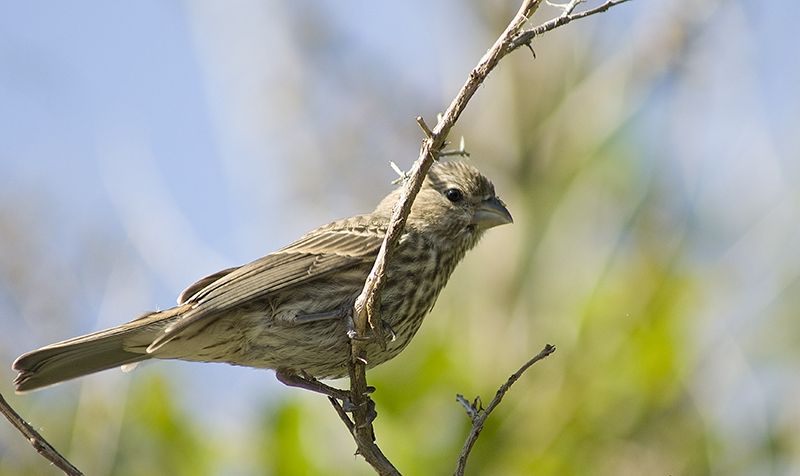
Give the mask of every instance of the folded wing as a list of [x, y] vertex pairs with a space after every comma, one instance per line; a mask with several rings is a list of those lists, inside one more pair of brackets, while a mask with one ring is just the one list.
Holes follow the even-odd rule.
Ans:
[[148, 352], [154, 351], [179, 335], [188, 328], [201, 322], [205, 325], [222, 311], [232, 308], [252, 300], [346, 270], [375, 260], [386, 230], [374, 224], [363, 225], [358, 222], [359, 216], [342, 222], [336, 222], [311, 232], [295, 242], [284, 248], [243, 266], [224, 270], [202, 279], [185, 290], [179, 299], [180, 303], [195, 303], [190, 311], [179, 320], [168, 327], [149, 345]]

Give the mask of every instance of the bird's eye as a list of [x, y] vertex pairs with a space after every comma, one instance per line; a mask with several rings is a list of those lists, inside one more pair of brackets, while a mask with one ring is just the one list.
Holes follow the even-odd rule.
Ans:
[[450, 201], [454, 203], [458, 202], [463, 199], [463, 192], [456, 188], [445, 190], [444, 194], [446, 198]]

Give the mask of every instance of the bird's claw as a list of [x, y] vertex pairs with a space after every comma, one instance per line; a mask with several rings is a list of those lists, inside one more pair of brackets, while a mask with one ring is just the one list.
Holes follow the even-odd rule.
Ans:
[[[347, 335], [349, 339], [360, 341], [367, 341], [375, 339], [375, 335], [369, 336], [363, 336], [359, 335], [355, 328], [352, 312], [351, 312], [346, 315]], [[396, 333], [388, 322], [381, 320], [381, 325], [384, 335], [388, 335], [390, 342], [394, 342], [397, 337]]]
[[394, 342], [396, 340], [397, 336], [396, 332], [394, 330], [391, 325], [387, 322], [382, 320], [382, 325], [384, 333], [388, 334], [390, 338], [389, 340], [390, 342]]
[[[349, 396], [339, 399], [343, 402], [341, 403], [342, 409], [346, 412], [351, 413], [361, 408], [366, 404], [369, 405], [368, 412], [368, 417], [374, 413], [376, 417], [377, 415], [374, 409], [375, 405], [373, 401], [368, 397], [367, 397], [365, 402], [359, 405], [353, 403]], [[367, 396], [375, 391], [375, 387], [369, 385], [363, 395]], [[373, 416], [370, 421], [374, 420]]]
[[347, 331], [347, 335], [350, 339], [358, 341], [368, 341], [372, 339], [372, 337], [363, 337], [358, 335], [357, 331], [353, 328], [349, 328]]
[[368, 407], [367, 410], [366, 418], [365, 422], [361, 425], [359, 425], [359, 428], [363, 428], [367, 427], [372, 424], [372, 423], [377, 417], [377, 412], [375, 408], [375, 404], [373, 400], [367, 397], [366, 403]]

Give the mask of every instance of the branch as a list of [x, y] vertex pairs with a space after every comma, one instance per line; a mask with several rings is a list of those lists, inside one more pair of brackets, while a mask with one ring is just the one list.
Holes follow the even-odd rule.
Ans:
[[555, 352], [555, 347], [549, 344], [547, 344], [542, 351], [521, 367], [517, 372], [510, 376], [506, 382], [499, 388], [495, 396], [484, 411], [480, 408], [481, 404], [479, 396], [471, 405], [462, 395], [457, 395], [457, 399], [465, 408], [472, 421], [472, 427], [463, 447], [462, 451], [459, 457], [457, 466], [454, 476], [460, 476], [464, 474], [467, 459], [476, 441], [482, 430], [486, 420], [494, 409], [498, 406], [509, 389], [522, 375], [529, 368], [538, 361], [542, 360]]
[[36, 450], [40, 454], [69, 476], [82, 476], [84, 475], [67, 460], [51, 445], [29, 424], [11, 407], [0, 393], [0, 411], [9, 421], [15, 427], [20, 431]]
[[573, 0], [568, 4], [562, 7], [565, 9], [561, 15], [532, 29], [526, 30], [517, 34], [510, 43], [509, 47], [511, 51], [515, 50], [521, 46], [525, 45], [530, 47], [530, 43], [534, 37], [539, 36], [558, 27], [565, 25], [573, 20], [584, 18], [595, 14], [604, 12], [616, 5], [629, 1], [631, 0], [608, 0], [603, 4], [595, 8], [573, 14], [572, 12], [578, 3], [582, 3], [586, 0]]
[[534, 36], [567, 23], [573, 19], [580, 18], [602, 11], [628, 0], [610, 0], [600, 7], [578, 14], [571, 13], [581, 0], [572, 0], [565, 7], [561, 16], [529, 32], [522, 32], [523, 27], [538, 8], [543, 0], [523, 0], [521, 7], [504, 31], [470, 73], [465, 83], [432, 130], [420, 116], [417, 120], [425, 135], [418, 159], [414, 163], [402, 189], [401, 196], [395, 206], [385, 237], [374, 264], [354, 305], [353, 320], [355, 334], [351, 340], [351, 356], [349, 368], [351, 401], [356, 408], [352, 422], [344, 415], [358, 446], [358, 452], [381, 474], [399, 474], [377, 447], [371, 422], [374, 417], [374, 407], [367, 395], [365, 348], [367, 323], [372, 330], [371, 336], [382, 349], [386, 348], [385, 337], [380, 314], [381, 293], [385, 284], [385, 271], [394, 249], [399, 241], [414, 200], [419, 191], [432, 164], [440, 157], [450, 131], [479, 87], [503, 57], [524, 44], [528, 44]]
[[374, 417], [374, 409], [370, 404], [367, 394], [365, 349], [366, 343], [363, 339], [366, 334], [366, 327], [369, 322], [373, 337], [381, 348], [385, 349], [384, 333], [379, 312], [381, 295], [385, 282], [385, 272], [388, 261], [401, 236], [414, 199], [420, 190], [429, 169], [444, 147], [449, 133], [477, 89], [502, 58], [509, 52], [510, 41], [521, 29], [538, 7], [542, 0], [524, 0], [519, 10], [506, 29], [470, 74], [466, 82], [433, 129], [429, 129], [421, 117], [417, 119], [425, 134], [419, 157], [413, 165], [409, 178], [405, 181], [401, 196], [394, 208], [387, 232], [375, 262], [362, 291], [355, 303], [353, 316], [356, 335], [351, 341], [351, 356], [349, 368], [351, 402], [355, 405], [353, 434], [360, 454], [381, 474], [399, 474], [377, 447], [371, 422]]

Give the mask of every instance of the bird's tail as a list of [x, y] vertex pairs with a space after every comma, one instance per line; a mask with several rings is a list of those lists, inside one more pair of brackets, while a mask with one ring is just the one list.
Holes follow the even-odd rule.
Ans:
[[23, 393], [52, 385], [88, 374], [145, 360], [152, 357], [146, 350], [148, 346], [162, 330], [178, 317], [179, 307], [165, 311], [145, 313], [133, 321], [120, 326], [53, 344], [22, 355], [13, 363], [13, 369], [19, 372], [15, 380], [16, 392]]

